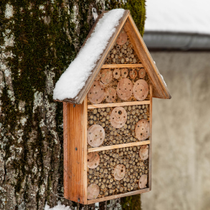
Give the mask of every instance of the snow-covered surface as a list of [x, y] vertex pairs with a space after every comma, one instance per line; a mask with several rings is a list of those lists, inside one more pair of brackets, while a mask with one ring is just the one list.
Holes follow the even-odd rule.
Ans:
[[84, 86], [89, 76], [96, 65], [96, 63], [100, 57], [107, 45], [110, 38], [116, 30], [116, 26], [118, 26], [120, 18], [124, 15], [124, 9], [114, 9], [104, 14], [97, 24], [95, 29], [91, 36], [87, 41], [85, 45], [81, 50], [73, 62], [69, 66], [66, 71], [62, 74], [60, 78], [57, 82], [55, 86], [53, 97], [54, 99], [63, 100], [66, 98], [75, 98], [79, 92]]
[[58, 203], [58, 205], [52, 208], [50, 208], [46, 203], [45, 208], [44, 210], [71, 210], [70, 207], [66, 207], [66, 206], [61, 204], [59, 200]]
[[145, 24], [145, 32], [150, 31], [172, 32], [195, 33], [206, 34], [210, 34], [210, 1], [208, 0], [154, 0], [150, 0], [146, 2], [147, 18]]

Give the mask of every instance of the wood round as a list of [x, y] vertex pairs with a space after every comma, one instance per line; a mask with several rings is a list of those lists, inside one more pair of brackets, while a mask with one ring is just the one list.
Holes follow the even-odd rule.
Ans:
[[101, 77], [101, 76], [100, 72], [99, 72], [95, 79], [97, 81], [99, 81]]
[[127, 118], [127, 114], [126, 110], [122, 107], [117, 107], [113, 109], [111, 114], [110, 117], [110, 121], [112, 126], [116, 128], [120, 128], [124, 126], [126, 122]]
[[91, 103], [97, 103], [95, 104], [102, 102], [104, 98], [104, 88], [101, 86], [99, 81], [94, 81], [92, 86], [89, 92], [88, 93], [88, 98]]
[[115, 166], [117, 167], [114, 168], [114, 178], [117, 180], [122, 180], [124, 178], [125, 174], [125, 166], [123, 164], [119, 164]]
[[150, 134], [149, 131], [149, 122], [145, 119], [140, 119], [142, 120], [138, 121], [137, 125], [136, 123], [135, 132], [136, 138], [140, 140], [144, 140], [148, 138]]
[[147, 97], [148, 93], [148, 85], [146, 81], [142, 79], [140, 79], [136, 81], [133, 88], [134, 97], [138, 100], [141, 101], [143, 100]]
[[120, 77], [120, 69], [114, 69], [113, 73], [113, 77], [116, 79], [119, 79]]
[[109, 69], [104, 69], [106, 70], [102, 70], [101, 73], [101, 81], [105, 84], [109, 84], [112, 80], [112, 71]]
[[87, 199], [90, 199], [88, 200], [92, 199], [96, 199], [98, 197], [99, 193], [99, 189], [98, 185], [94, 184], [92, 184], [88, 186], [87, 189]]
[[139, 182], [139, 188], [142, 189], [142, 188], [146, 188], [147, 182], [147, 175], [144, 174], [140, 177]]
[[126, 78], [128, 75], [128, 69], [121, 69], [121, 74], [123, 78]]
[[133, 89], [133, 85], [131, 81], [131, 80], [128, 79], [128, 78], [124, 78], [122, 79], [118, 82], [117, 89], [117, 93], [118, 97], [122, 99], [123, 100], [127, 100], [131, 97]]
[[116, 42], [117, 42], [118, 45], [122, 45], [126, 43], [127, 39], [127, 35], [125, 31], [123, 30], [122, 30], [118, 37]]
[[88, 130], [87, 134], [89, 146], [90, 144], [92, 147], [96, 147], [100, 146], [103, 142], [105, 138], [105, 132], [102, 126], [95, 124], [97, 125], [93, 125], [88, 128]]
[[134, 68], [133, 70], [131, 70], [129, 74], [131, 79], [135, 79], [137, 76], [137, 72]]
[[115, 101], [116, 99], [116, 90], [113, 88], [110, 87], [106, 89], [105, 92], [105, 96], [106, 102], [111, 103]]
[[139, 78], [144, 78], [146, 74], [146, 71], [144, 69], [140, 69], [139, 72]]
[[145, 160], [148, 159], [149, 155], [148, 151], [149, 153], [148, 149], [148, 145], [144, 145], [143, 147], [142, 145], [139, 151], [139, 155], [141, 159], [141, 160]]
[[100, 161], [100, 158], [97, 152], [92, 152], [94, 153], [89, 153], [87, 156], [87, 164], [88, 168], [94, 169], [95, 168], [99, 165]]

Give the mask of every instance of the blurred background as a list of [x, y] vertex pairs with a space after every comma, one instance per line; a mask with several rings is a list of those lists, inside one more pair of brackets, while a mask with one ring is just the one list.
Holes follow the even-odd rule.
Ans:
[[148, 193], [142, 194], [142, 208], [148, 210], [210, 210], [210, 1], [204, 0], [197, 1], [193, 0], [148, 0], [146, 4], [147, 17], [145, 25], [145, 29], [144, 40], [161, 74], [163, 75], [173, 99], [167, 100], [153, 99], [153, 152], [152, 191]]

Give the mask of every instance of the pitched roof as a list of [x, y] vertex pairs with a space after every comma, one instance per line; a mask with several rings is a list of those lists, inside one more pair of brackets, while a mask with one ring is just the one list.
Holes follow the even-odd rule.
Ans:
[[166, 99], [171, 97], [166, 85], [155, 64], [145, 44], [130, 14], [129, 10], [116, 9], [101, 14], [94, 25], [80, 51], [75, 59], [70, 65], [66, 71], [62, 74], [59, 80], [56, 84], [53, 97], [57, 101], [62, 101], [78, 104], [82, 103], [86, 95], [91, 87], [93, 82], [95, 78], [99, 72], [102, 66], [105, 61], [106, 57], [113, 46], [122, 28], [123, 28], [130, 33], [131, 40], [134, 44], [135, 50], [143, 65], [146, 70], [154, 88], [153, 97], [162, 98]]

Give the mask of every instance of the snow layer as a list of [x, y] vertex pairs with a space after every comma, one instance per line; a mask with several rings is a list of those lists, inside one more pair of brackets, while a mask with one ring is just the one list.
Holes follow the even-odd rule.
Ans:
[[60, 78], [57, 82], [55, 86], [53, 97], [55, 99], [62, 100], [66, 98], [75, 98], [81, 89], [84, 87], [85, 83], [90, 75], [100, 57], [107, 45], [110, 38], [116, 30], [116, 26], [118, 26], [120, 18], [124, 15], [124, 9], [114, 9], [104, 14], [104, 15], [99, 21], [96, 26], [94, 31], [91, 36], [87, 41], [84, 47], [80, 51], [76, 58], [69, 66], [66, 71], [62, 74]]
[[66, 206], [61, 204], [59, 200], [58, 203], [58, 205], [52, 208], [50, 208], [46, 203], [45, 208], [44, 210], [71, 210], [70, 207], [66, 207]]
[[147, 13], [147, 18], [145, 24], [145, 32], [148, 31], [176, 32], [210, 34], [210, 23], [209, 25], [210, 17], [210, 11], [209, 13], [210, 5], [210, 0], [175, 0], [177, 1], [171, 0], [149, 0], [146, 7]]

